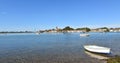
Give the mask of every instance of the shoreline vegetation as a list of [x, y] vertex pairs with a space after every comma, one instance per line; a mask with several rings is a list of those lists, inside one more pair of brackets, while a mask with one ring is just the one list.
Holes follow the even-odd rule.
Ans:
[[39, 30], [35, 32], [37, 33], [50, 32], [64, 32], [62, 33], [67, 32], [120, 32], [120, 28], [110, 28], [104, 27], [92, 29], [88, 27], [78, 28], [73, 28], [69, 26], [67, 26], [63, 28], [62, 29], [58, 27], [57, 27], [53, 29], [43, 30]]
[[88, 27], [78, 28], [73, 28], [69, 26], [65, 26], [67, 27], [61, 28], [57, 27], [52, 29], [41, 30], [33, 31], [0, 31], [0, 34], [9, 33], [38, 33], [51, 32], [64, 32], [62, 33], [67, 32], [120, 32], [120, 27], [118, 28], [109, 28], [105, 27], [97, 28], [93, 29]]

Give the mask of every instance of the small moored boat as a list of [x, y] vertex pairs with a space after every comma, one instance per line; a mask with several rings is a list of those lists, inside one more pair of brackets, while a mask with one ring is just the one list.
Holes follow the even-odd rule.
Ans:
[[109, 54], [111, 52], [110, 49], [110, 48], [100, 46], [94, 45], [84, 45], [85, 50], [92, 52], [99, 53], [104, 53]]
[[80, 34], [80, 36], [89, 36], [89, 34], [85, 34], [87, 33], [83, 34]]

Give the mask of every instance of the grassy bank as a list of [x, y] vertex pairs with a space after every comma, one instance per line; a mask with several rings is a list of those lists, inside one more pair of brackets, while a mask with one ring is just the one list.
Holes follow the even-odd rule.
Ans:
[[117, 56], [113, 57], [107, 60], [107, 63], [120, 63], [120, 56]]

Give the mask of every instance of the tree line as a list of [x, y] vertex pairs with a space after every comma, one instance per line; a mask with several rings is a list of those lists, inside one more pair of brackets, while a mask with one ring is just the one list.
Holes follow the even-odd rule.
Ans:
[[71, 26], [66, 26], [66, 27], [62, 29], [64, 30], [85, 30], [85, 32], [87, 32], [91, 31], [91, 29], [87, 27], [81, 28], [76, 28], [76, 29], [69, 27]]

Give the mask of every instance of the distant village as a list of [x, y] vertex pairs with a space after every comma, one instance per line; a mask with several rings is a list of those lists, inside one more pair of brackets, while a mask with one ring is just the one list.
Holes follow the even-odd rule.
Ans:
[[69, 26], [67, 26], [63, 28], [56, 27], [52, 29], [43, 30], [31, 31], [0, 31], [0, 34], [7, 33], [37, 33], [38, 34], [46, 32], [54, 33], [59, 32], [64, 32], [62, 33], [67, 32], [120, 32], [120, 28], [110, 28], [104, 27], [92, 29], [88, 28], [89, 27], [77, 28], [75, 29]]
[[49, 32], [53, 33], [58, 32], [120, 32], [120, 28], [110, 28], [104, 27], [92, 29], [88, 28], [89, 27], [77, 28], [75, 29], [69, 26], [66, 26], [66, 27], [62, 29], [58, 27], [57, 27], [53, 29], [45, 30], [40, 30], [35, 32], [38, 33]]

